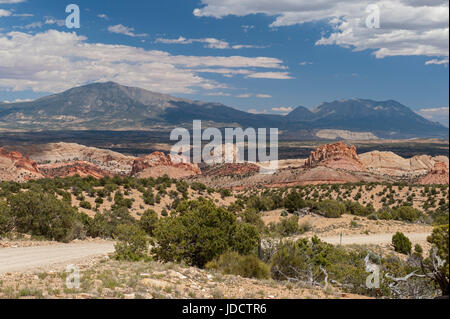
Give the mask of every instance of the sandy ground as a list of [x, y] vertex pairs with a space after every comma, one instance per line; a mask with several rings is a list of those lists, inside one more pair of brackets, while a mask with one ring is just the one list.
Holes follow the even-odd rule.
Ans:
[[[299, 225], [308, 224], [311, 229], [308, 233], [304, 234], [310, 236], [316, 235], [320, 237], [332, 237], [339, 236], [341, 233], [346, 236], [353, 236], [375, 234], [394, 234], [397, 232], [409, 233], [432, 234], [433, 228], [431, 225], [415, 223], [409, 223], [401, 221], [385, 220], [374, 221], [364, 217], [359, 217], [352, 215], [345, 214], [336, 219], [331, 218], [327, 218], [317, 215], [310, 215], [300, 218]], [[271, 223], [278, 223], [282, 219], [281, 214], [283, 210], [276, 210], [268, 212], [264, 212], [262, 216], [263, 221], [267, 225]]]
[[31, 273], [11, 273], [0, 275], [0, 300], [4, 298], [37, 299], [181, 299], [325, 299], [343, 299], [368, 298], [363, 296], [345, 293], [336, 287], [328, 286], [327, 290], [299, 283], [279, 282], [270, 279], [262, 280], [242, 278], [238, 276], [226, 275], [213, 271], [208, 271], [170, 263], [164, 264], [153, 262], [140, 262], [136, 263], [115, 261], [106, 257], [92, 257], [78, 264], [81, 277], [80, 287], [76, 289], [67, 289], [66, 284], [66, 272], [51, 271]]
[[24, 272], [32, 270], [46, 269], [51, 266], [66, 265], [89, 257], [105, 255], [114, 252], [114, 242], [96, 242], [49, 245], [32, 247], [4, 248], [0, 248], [0, 274], [11, 272]]
[[[342, 236], [342, 245], [378, 245], [391, 244], [394, 233], [389, 233], [387, 234], [361, 235], [359, 236]], [[404, 235], [411, 240], [412, 244], [425, 244], [430, 233], [408, 233]], [[341, 242], [341, 236], [333, 236], [331, 237], [319, 237], [321, 240], [334, 245], [339, 245]]]

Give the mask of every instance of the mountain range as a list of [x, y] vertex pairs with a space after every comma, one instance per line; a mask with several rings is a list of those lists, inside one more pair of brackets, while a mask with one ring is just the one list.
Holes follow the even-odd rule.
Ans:
[[177, 126], [192, 127], [192, 120], [203, 120], [207, 126], [224, 127], [236, 126], [262, 128], [277, 127], [285, 134], [304, 136], [316, 136], [317, 132], [333, 130], [354, 133], [363, 133], [381, 138], [448, 137], [448, 129], [440, 124], [429, 121], [405, 106], [395, 101], [377, 101], [362, 99], [341, 100], [322, 104], [312, 109], [300, 106], [287, 115], [252, 114], [229, 107], [219, 103], [210, 103], [178, 98], [137, 88], [123, 86], [113, 82], [96, 83], [74, 88], [61, 93], [48, 96], [30, 102], [10, 103], [0, 103], [0, 131], [94, 130], [166, 130]]

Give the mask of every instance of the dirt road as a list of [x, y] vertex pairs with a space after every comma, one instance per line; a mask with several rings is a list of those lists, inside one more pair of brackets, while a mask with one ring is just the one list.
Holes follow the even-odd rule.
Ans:
[[88, 243], [62, 244], [43, 246], [19, 248], [4, 248], [0, 249], [0, 274], [11, 272], [23, 272], [31, 270], [47, 269], [48, 267], [59, 266], [64, 266], [91, 257], [105, 255], [114, 251], [114, 243], [110, 242], [102, 242], [98, 243]]
[[[348, 236], [343, 236], [342, 241], [342, 245], [371, 245], [390, 244], [392, 241], [393, 233], [389, 234], [372, 234], [368, 235]], [[408, 233], [410, 234], [405, 234], [411, 241], [413, 244], [420, 243], [418, 244], [425, 243], [430, 233]], [[319, 236], [320, 239], [328, 243], [336, 245], [340, 244], [340, 236], [327, 237], [323, 237], [323, 238]]]

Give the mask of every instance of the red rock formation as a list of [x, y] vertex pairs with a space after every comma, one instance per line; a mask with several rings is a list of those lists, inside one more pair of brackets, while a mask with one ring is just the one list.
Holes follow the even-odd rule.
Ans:
[[93, 164], [87, 162], [79, 161], [75, 161], [77, 162], [72, 162], [56, 164], [49, 164], [39, 165], [39, 169], [44, 173], [46, 177], [50, 178], [59, 177], [61, 178], [70, 177], [77, 175], [81, 177], [94, 177], [95, 179], [99, 179], [108, 176], [113, 176], [110, 173], [103, 170], [99, 167]]
[[328, 167], [334, 169], [342, 169], [352, 171], [366, 171], [366, 169], [359, 159], [356, 151], [356, 147], [354, 146], [349, 147], [340, 141], [339, 143], [326, 145], [320, 147], [315, 150], [317, 151], [311, 152], [310, 156], [305, 165], [308, 168], [312, 168], [320, 166]]
[[0, 147], [0, 181], [13, 181], [22, 182], [27, 181], [33, 179], [38, 179], [44, 177], [39, 170], [36, 163], [23, 156], [20, 152], [9, 152]]
[[191, 164], [184, 158], [180, 156], [174, 156], [166, 155], [160, 152], [155, 152], [145, 157], [136, 159], [133, 164], [131, 175], [142, 178], [157, 177], [167, 175], [172, 178], [176, 178], [200, 175], [201, 171], [197, 164]]
[[436, 184], [440, 185], [449, 184], [449, 172], [448, 168], [446, 164], [442, 162], [436, 162], [434, 168], [424, 177], [420, 179], [418, 183], [421, 184], [427, 185]]

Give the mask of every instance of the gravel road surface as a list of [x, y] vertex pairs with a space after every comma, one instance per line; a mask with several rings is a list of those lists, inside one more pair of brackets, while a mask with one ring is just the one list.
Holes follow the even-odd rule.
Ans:
[[45, 269], [54, 266], [64, 266], [91, 257], [106, 255], [114, 251], [114, 242], [103, 242], [99, 243], [87, 243], [65, 244], [18, 248], [0, 248], [0, 274], [16, 272], [23, 272], [33, 270]]

